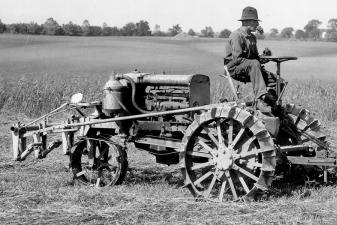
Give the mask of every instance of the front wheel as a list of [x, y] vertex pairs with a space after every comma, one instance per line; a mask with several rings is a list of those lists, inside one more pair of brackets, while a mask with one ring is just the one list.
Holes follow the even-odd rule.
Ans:
[[111, 185], [117, 185], [122, 183], [126, 174], [128, 165], [126, 151], [120, 146], [108, 140], [104, 139], [97, 138], [91, 139], [89, 138], [78, 143], [74, 148], [71, 154], [70, 159], [70, 165], [75, 179], [85, 184], [93, 185], [100, 187]]

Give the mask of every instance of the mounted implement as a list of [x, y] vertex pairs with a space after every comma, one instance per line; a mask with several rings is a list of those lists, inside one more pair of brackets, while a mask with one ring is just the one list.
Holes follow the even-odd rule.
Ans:
[[[75, 179], [98, 187], [122, 183], [127, 171], [127, 143], [133, 143], [136, 148], [144, 150], [156, 156], [156, 162], [169, 165], [180, 163], [186, 186], [194, 196], [216, 200], [237, 200], [241, 197], [253, 198], [270, 187], [275, 177], [293, 178], [308, 177], [313, 180], [323, 175], [325, 183], [328, 178], [328, 169], [336, 166], [336, 152], [331, 149], [324, 134], [320, 130], [320, 123], [304, 108], [290, 104], [282, 104], [281, 98], [284, 91], [279, 68], [281, 62], [290, 59], [285, 57], [277, 58], [270, 57], [265, 60], [277, 62], [278, 86], [277, 93], [278, 99], [271, 115], [266, 115], [238, 99], [232, 102], [210, 104], [210, 81], [208, 76], [198, 74], [184, 75], [151, 74], [135, 72], [112, 76], [104, 88], [104, 97], [102, 101], [83, 103], [81, 94], [74, 95], [70, 103], [64, 104], [55, 110], [27, 124], [19, 123], [11, 127], [13, 142], [13, 160], [23, 161], [30, 153], [35, 152], [35, 158], [44, 158], [51, 151], [61, 145], [64, 153], [70, 156], [70, 165]], [[63, 123], [52, 123], [52, 117], [67, 110], [71, 110], [75, 113]], [[61, 133], [61, 140], [54, 140], [47, 144], [47, 136], [52, 133]], [[93, 113], [86, 116], [89, 107]], [[227, 77], [231, 83], [231, 78]]]

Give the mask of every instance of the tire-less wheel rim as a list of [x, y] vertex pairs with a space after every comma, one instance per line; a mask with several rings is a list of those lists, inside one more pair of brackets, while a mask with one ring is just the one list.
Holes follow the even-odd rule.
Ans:
[[125, 176], [127, 168], [127, 159], [126, 152], [119, 146], [111, 143], [107, 141], [98, 139], [92, 140], [88, 139], [79, 143], [74, 150], [71, 156], [71, 165], [74, 176], [74, 178], [85, 184], [91, 184], [100, 187], [104, 186], [117, 184], [121, 184]]

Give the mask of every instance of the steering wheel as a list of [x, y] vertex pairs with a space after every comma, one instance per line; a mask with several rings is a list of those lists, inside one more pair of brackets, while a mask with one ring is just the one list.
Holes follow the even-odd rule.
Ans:
[[260, 59], [262, 63], [265, 62], [265, 63], [270, 62], [276, 62], [277, 66], [276, 75], [276, 91], [278, 98], [276, 102], [276, 105], [281, 105], [282, 103], [281, 98], [283, 94], [283, 92], [281, 89], [281, 83], [280, 85], [281, 79], [280, 64], [283, 62], [291, 60], [295, 60], [299, 59], [297, 57], [289, 56], [277, 56], [279, 57], [273, 56], [261, 56]]
[[259, 58], [263, 61], [269, 62], [272, 61], [278, 63], [279, 63], [291, 60], [295, 60], [299, 59], [297, 57], [289, 56], [262, 56]]

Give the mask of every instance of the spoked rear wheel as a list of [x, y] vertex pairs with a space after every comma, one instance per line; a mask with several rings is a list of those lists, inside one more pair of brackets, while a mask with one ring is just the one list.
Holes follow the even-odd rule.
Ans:
[[320, 121], [313, 116], [308, 110], [299, 106], [292, 104], [287, 104], [285, 108], [287, 113], [292, 119], [295, 132], [296, 135], [294, 135], [293, 142], [297, 142], [294, 144], [314, 143], [321, 147], [327, 147], [326, 136], [321, 130], [321, 125]]
[[127, 156], [125, 150], [120, 146], [109, 141], [102, 139], [96, 138], [94, 139], [89, 139], [82, 141], [76, 145], [72, 153], [70, 162], [73, 174], [75, 179], [85, 184], [94, 185], [100, 187], [111, 185], [116, 185], [121, 184], [126, 174], [127, 170]]
[[184, 147], [184, 164], [183, 173], [185, 177], [185, 184], [194, 196], [218, 201], [229, 200], [237, 200], [243, 196], [254, 198], [255, 190], [267, 189], [270, 185], [275, 167], [275, 153], [272, 140], [262, 122], [258, 120], [246, 111], [236, 107], [230, 107], [226, 105], [225, 106], [212, 109], [203, 114], [191, 124], [187, 130], [183, 141]]
[[335, 155], [334, 151], [327, 140], [327, 136], [321, 128], [321, 124], [319, 120], [315, 118], [313, 113], [306, 109], [298, 105], [292, 104], [286, 104], [284, 107], [285, 115], [281, 124], [280, 131], [276, 139], [278, 144], [282, 146], [299, 145], [306, 146], [309, 148], [305, 150], [291, 151], [283, 153], [282, 152], [283, 162], [279, 163], [280, 167], [277, 171], [278, 174], [283, 174], [281, 177], [286, 180], [300, 184], [304, 182], [311, 181], [322, 180], [324, 172], [329, 167], [320, 165], [320, 163], [315, 164], [305, 163], [298, 161], [299, 157], [307, 157], [309, 160], [311, 156], [314, 160], [318, 158], [323, 161], [328, 158]]

